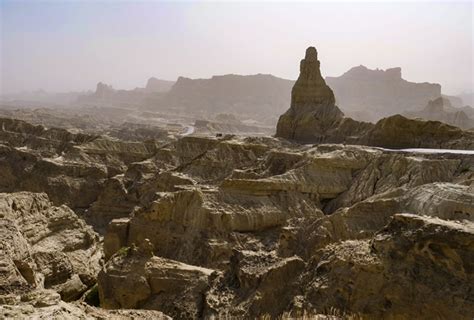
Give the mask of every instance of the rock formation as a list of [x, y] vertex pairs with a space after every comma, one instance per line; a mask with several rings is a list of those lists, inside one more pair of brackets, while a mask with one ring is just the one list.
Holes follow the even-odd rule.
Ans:
[[[310, 47], [301, 65], [301, 75], [293, 91], [291, 108], [281, 119], [278, 133], [297, 141], [266, 136], [190, 135], [178, 137], [149, 134], [139, 126], [124, 124], [124, 132], [118, 134], [108, 122], [96, 131], [70, 130], [31, 124], [17, 119], [0, 117], [0, 318], [199, 319], [284, 319], [288, 318], [335, 319], [389, 319], [422, 318], [470, 319], [474, 317], [474, 145], [473, 133], [436, 121], [420, 121], [397, 115], [383, 119], [375, 124], [363, 123], [344, 117], [335, 104], [334, 95], [320, 75], [316, 49]], [[396, 149], [422, 146], [469, 150], [442, 150]]]
[[[152, 77], [148, 79], [145, 87], [123, 90], [115, 90], [111, 86], [101, 83], [97, 84], [95, 92], [46, 93], [41, 90], [34, 92], [0, 96], [0, 108], [11, 107], [15, 108], [28, 106], [36, 108], [55, 105], [73, 105], [76, 112], [78, 106], [111, 107], [117, 111], [117, 106], [139, 109], [145, 108], [150, 111], [170, 115], [191, 116], [197, 119], [211, 119], [218, 113], [231, 113], [241, 120], [250, 120], [262, 126], [268, 126], [273, 129], [278, 120], [278, 115], [282, 114], [290, 104], [291, 90], [295, 81], [264, 74], [250, 75], [240, 75], [228, 74], [207, 79], [192, 79], [180, 77], [177, 82], [162, 80]], [[336, 104], [346, 115], [360, 121], [375, 122], [385, 117], [419, 111], [420, 107], [426, 106], [429, 101], [442, 97], [450, 101], [452, 105], [465, 113], [470, 118], [474, 118], [474, 109], [462, 105], [472, 105], [472, 95], [466, 94], [459, 97], [444, 95], [440, 84], [430, 83], [413, 83], [402, 78], [400, 68], [390, 68], [386, 70], [371, 70], [363, 66], [358, 66], [352, 68], [339, 77], [326, 77], [325, 81], [332, 89], [336, 98]], [[76, 122], [77, 113], [75, 117], [58, 120], [53, 126], [63, 126], [64, 122]], [[108, 116], [117, 118], [117, 113]], [[15, 118], [32, 121], [15, 116]], [[87, 122], [81, 125], [87, 126]]]
[[348, 240], [328, 246], [317, 254], [320, 259], [315, 259], [309, 273], [303, 277], [307, 280], [303, 294], [311, 301], [313, 307], [319, 310], [334, 306], [351, 309], [364, 318], [436, 318], [434, 317], [468, 319], [474, 314], [471, 290], [473, 286], [464, 284], [473, 282], [471, 270], [473, 261], [471, 257], [474, 231], [472, 222], [449, 221], [410, 214], [395, 214], [387, 225], [373, 236], [365, 240]]
[[60, 294], [61, 298], [66, 301], [75, 300], [90, 287], [95, 283], [95, 279], [99, 270], [99, 261], [101, 257], [101, 251], [98, 245], [98, 235], [67, 207], [56, 207], [52, 206], [47, 196], [43, 194], [21, 192], [19, 193], [0, 193], [1, 237], [1, 247], [0, 288], [1, 294], [7, 294], [14, 299], [28, 293], [33, 289], [53, 289]]
[[379, 120], [369, 131], [360, 138], [358, 143], [362, 144], [388, 148], [430, 148], [455, 149], [474, 150], [474, 132], [469, 130], [465, 130], [437, 121], [429, 121], [417, 119], [409, 119], [399, 115], [389, 117]]
[[0, 316], [5, 319], [104, 319], [115, 319], [126, 320], [131, 319], [162, 320], [171, 320], [172, 318], [167, 316], [161, 312], [152, 310], [121, 309], [117, 310], [108, 310], [92, 306], [82, 302], [77, 302], [67, 303], [61, 300], [58, 294], [51, 290], [42, 290], [38, 291], [34, 291], [27, 295], [22, 296], [22, 301], [9, 301], [3, 300], [0, 304]]
[[167, 314], [173, 314], [174, 319], [202, 318], [204, 295], [208, 288], [210, 279], [215, 271], [205, 268], [188, 265], [182, 263], [153, 256], [152, 251], [148, 251], [142, 246], [148, 242], [143, 242], [139, 248], [133, 247], [115, 255], [107, 265], [105, 270], [99, 273], [99, 294], [102, 307], [108, 309], [155, 309], [160, 310]]
[[305, 57], [300, 63], [300, 74], [291, 92], [291, 105], [289, 110], [280, 117], [277, 125], [276, 136], [303, 142], [308, 142], [323, 141], [327, 140], [327, 132], [339, 124], [344, 115], [335, 104], [335, 100], [333, 92], [326, 84], [320, 73], [320, 63], [317, 56], [317, 50], [313, 47], [309, 47], [306, 51]]
[[[292, 87], [296, 82], [269, 75], [224, 75], [215, 76], [210, 79], [192, 79], [180, 77], [172, 89], [158, 99], [148, 101], [149, 108], [191, 114], [204, 118], [210, 118], [219, 112], [230, 112], [241, 117], [251, 118], [274, 126], [278, 119], [274, 116], [284, 112], [290, 103]], [[375, 122], [382, 118], [405, 112], [417, 110], [420, 106], [424, 106], [431, 100], [443, 96], [459, 104], [459, 99], [442, 95], [441, 85], [433, 83], [415, 83], [402, 79], [401, 68], [392, 68], [385, 70], [371, 70], [363, 66], [359, 66], [350, 69], [340, 77], [326, 77], [325, 81], [332, 89], [335, 95], [336, 105], [346, 114], [357, 120]]]
[[[47, 129], [42, 126], [34, 126], [23, 121], [17, 120], [0, 118], [0, 186], [0, 192], [13, 192], [20, 191], [45, 192], [56, 206], [67, 205], [73, 209], [83, 211], [87, 208], [86, 217], [95, 221], [97, 228], [101, 223], [106, 224], [113, 218], [120, 218], [125, 206], [127, 216], [131, 205], [126, 200], [133, 197], [120, 192], [115, 181], [122, 181], [119, 177], [115, 179], [107, 179], [125, 172], [129, 164], [142, 161], [154, 154], [157, 147], [157, 142], [130, 142], [115, 140], [109, 138], [83, 134], [73, 134], [66, 130], [54, 128]], [[123, 197], [118, 202], [110, 194]]]
[[[375, 125], [370, 123], [356, 121], [345, 116], [335, 104], [334, 94], [325, 82], [320, 73], [320, 64], [317, 58], [317, 51], [313, 46], [307, 49], [305, 58], [300, 62], [300, 75], [292, 91], [290, 109], [281, 115], [277, 125], [276, 136], [302, 143], [344, 143], [368, 145], [389, 148], [437, 148], [474, 149], [474, 132], [450, 126], [437, 121], [429, 121], [408, 119], [400, 115], [396, 115], [381, 119]], [[394, 70], [389, 72], [393, 77], [397, 77], [398, 71]]]
[[[71, 134], [65, 130], [35, 126], [19, 120], [3, 119], [0, 133], [1, 175], [0, 213], [3, 227], [0, 305], [0, 317], [49, 317], [54, 314], [66, 317], [219, 318], [293, 317], [303, 314], [314, 316], [321, 313], [367, 317], [442, 317], [459, 318], [472, 316], [474, 305], [470, 299], [473, 273], [470, 263], [474, 215], [473, 178], [474, 159], [472, 155], [392, 151], [365, 146], [334, 144], [302, 145], [271, 137], [219, 137], [188, 136], [164, 143], [124, 142], [101, 136]], [[356, 123], [342, 117], [337, 128], [349, 128]], [[105, 236], [102, 243], [93, 228]], [[320, 101], [309, 93], [307, 101]]]
[[[368, 317], [397, 316], [418, 316], [419, 312], [403, 295], [402, 290], [413, 290], [429, 282], [407, 276], [399, 280], [392, 272], [404, 264], [409, 265], [410, 257], [403, 263], [389, 258], [391, 253], [373, 252], [371, 244], [384, 227], [392, 229], [392, 220], [401, 212], [434, 217], [435, 225], [456, 226], [455, 220], [468, 220], [461, 224], [471, 229], [474, 218], [474, 200], [471, 183], [474, 157], [465, 155], [428, 155], [396, 153], [362, 146], [322, 145], [314, 146], [282, 145], [279, 140], [248, 138], [242, 140], [229, 137], [218, 139], [187, 137], [180, 140], [165, 153], [174, 155], [169, 174], [152, 177], [145, 190], [152, 186], [161, 192], [131, 217], [113, 220], [109, 225], [104, 241], [105, 256], [109, 261], [99, 279], [104, 308], [123, 306], [120, 297], [129, 297], [135, 307], [157, 309], [179, 319], [193, 314], [203, 318], [229, 316], [241, 318], [265, 314], [277, 316], [287, 312], [294, 315], [301, 311], [336, 309]], [[153, 285], [156, 271], [146, 271], [155, 267], [160, 270], [158, 283], [179, 277], [190, 290], [184, 292], [186, 303], [172, 304], [180, 289], [160, 286], [162, 294], [159, 299]], [[449, 303], [438, 304], [435, 288], [431, 286], [424, 299], [428, 305], [439, 304], [438, 309], [424, 308], [423, 313], [433, 316], [439, 311], [446, 315]], [[465, 302], [455, 303], [451, 316], [456, 317], [471, 314], [472, 303], [466, 301], [470, 286], [466, 284], [460, 287]], [[433, 269], [429, 261], [419, 267], [440, 283], [451, 284], [450, 271]], [[468, 260], [470, 231], [459, 235], [458, 241], [464, 246], [457, 254]], [[390, 241], [401, 244], [405, 235], [390, 230]], [[203, 267], [208, 272], [190, 279], [186, 274]], [[423, 242], [424, 228], [414, 224], [420, 238], [413, 238], [414, 243]], [[142, 244], [154, 249], [152, 254], [140, 254]], [[411, 218], [431, 226], [431, 218]], [[387, 286], [384, 297], [377, 296], [380, 289]], [[396, 281], [401, 281], [404, 289], [397, 289]], [[179, 262], [173, 270], [165, 266]], [[466, 270], [466, 277], [472, 277], [472, 272]], [[333, 270], [341, 270], [345, 277]]]

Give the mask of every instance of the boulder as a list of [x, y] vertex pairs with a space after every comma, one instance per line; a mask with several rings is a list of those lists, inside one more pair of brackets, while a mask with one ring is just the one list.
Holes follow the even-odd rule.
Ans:
[[214, 271], [210, 269], [185, 264], [175, 261], [153, 256], [151, 243], [145, 240], [138, 249], [135, 245], [122, 252], [118, 252], [112, 257], [98, 276], [99, 293], [101, 306], [106, 309], [131, 308], [141, 308], [161, 311], [177, 319], [199, 318], [202, 314], [204, 294], [208, 287], [210, 278]]

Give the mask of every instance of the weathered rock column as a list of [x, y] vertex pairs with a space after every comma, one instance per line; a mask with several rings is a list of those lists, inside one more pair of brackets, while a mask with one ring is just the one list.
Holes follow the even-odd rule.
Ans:
[[300, 142], [308, 142], [315, 143], [324, 141], [326, 137], [326, 132], [338, 123], [345, 116], [342, 112], [335, 104], [335, 98], [333, 92], [321, 75], [320, 68], [320, 63], [317, 56], [317, 50], [313, 47], [309, 47], [306, 51], [305, 57], [300, 64], [300, 74], [292, 90], [291, 97], [291, 106], [284, 114], [280, 116], [277, 126], [276, 136]]

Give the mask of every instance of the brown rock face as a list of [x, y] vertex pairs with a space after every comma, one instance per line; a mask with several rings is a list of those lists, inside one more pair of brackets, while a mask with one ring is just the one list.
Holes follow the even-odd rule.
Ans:
[[[145, 241], [139, 248], [129, 248], [127, 252], [120, 252], [112, 258], [98, 277], [101, 306], [106, 309], [128, 308], [135, 309], [158, 309], [172, 315], [176, 319], [194, 319], [201, 318], [200, 310], [202, 310], [204, 301], [204, 294], [207, 289], [214, 270], [190, 265], [171, 260], [153, 256], [150, 250], [150, 242]], [[143, 248], [146, 243], [149, 248]]]
[[291, 99], [291, 108], [281, 116], [278, 122], [276, 136], [304, 142], [317, 141], [326, 141], [327, 131], [336, 125], [345, 116], [335, 104], [335, 98], [331, 89], [326, 84], [321, 75], [320, 68], [320, 63], [317, 57], [317, 50], [313, 47], [309, 47], [306, 51], [305, 59], [301, 60], [300, 67], [300, 75], [292, 90]]
[[93, 284], [98, 271], [101, 252], [98, 246], [98, 235], [80, 219], [66, 206], [56, 207], [52, 205], [45, 193], [17, 192], [19, 193], [0, 193], [0, 297], [9, 294], [13, 296], [21, 296], [35, 289], [52, 289], [59, 293], [63, 300], [68, 301], [76, 299]]
[[[219, 137], [188, 136], [152, 149], [147, 142], [127, 142], [100, 137], [91, 139], [56, 129], [46, 129], [18, 121], [6, 121], [0, 138], [0, 191], [10, 193], [0, 193], [0, 318], [112, 318], [161, 319], [167, 314], [175, 319], [222, 319], [291, 318], [332, 319], [316, 316], [316, 312], [344, 313], [366, 319], [471, 319], [474, 312], [473, 293], [474, 175], [474, 157], [466, 152], [438, 153], [388, 150], [363, 146], [335, 144], [301, 145], [270, 137]], [[429, 123], [393, 116], [364, 131], [381, 140], [366, 140], [381, 145], [440, 141], [449, 147], [458, 134], [454, 127], [442, 128], [439, 122]], [[327, 140], [350, 141], [364, 124], [344, 117], [327, 131]], [[304, 101], [314, 101], [319, 97], [311, 91], [295, 105], [305, 109]], [[100, 231], [107, 228], [103, 243], [82, 217]], [[47, 193], [13, 192], [33, 188]], [[431, 129], [423, 129], [422, 123], [428, 123]], [[465, 141], [474, 142], [465, 134]], [[101, 260], [103, 247], [105, 265]], [[87, 306], [76, 298], [94, 306]]]
[[[109, 225], [104, 240], [104, 249], [107, 262], [99, 278], [100, 304], [106, 308], [138, 308], [158, 310], [178, 319], [190, 317], [252, 319], [262, 315], [277, 318], [285, 312], [337, 309], [371, 318], [420, 317], [417, 307], [408, 304], [404, 290], [418, 294], [429, 305], [438, 299], [434, 285], [425, 290], [423, 281], [407, 273], [402, 264], [411, 262], [416, 252], [406, 257], [403, 263], [390, 258], [390, 254], [403, 249], [412, 229], [418, 232], [412, 243], [423, 242], [424, 228], [407, 227], [406, 235], [390, 230], [383, 248], [374, 253], [371, 247], [372, 241], [379, 233], [399, 213], [425, 215], [427, 221], [437, 217], [444, 221], [471, 220], [465, 224], [470, 226], [474, 220], [474, 195], [469, 184], [473, 176], [474, 160], [473, 156], [438, 154], [429, 155], [381, 150], [363, 146], [324, 144], [313, 146], [290, 144], [283, 139], [257, 138], [232, 138], [220, 139], [188, 136], [181, 139], [156, 158], [161, 161], [171, 154], [167, 169], [143, 182], [143, 190], [159, 190], [147, 205], [142, 205], [129, 218], [115, 219]], [[451, 281], [453, 269], [433, 270], [430, 261], [424, 260], [420, 269], [441, 284], [453, 284], [459, 277]], [[126, 249], [144, 245], [154, 248], [154, 256], [125, 255]], [[453, 303], [454, 309], [451, 318], [457, 318], [470, 312], [473, 303], [467, 301], [464, 314], [460, 303]], [[215, 270], [214, 277], [196, 271], [190, 278], [187, 270], [200, 270]], [[465, 284], [458, 287], [463, 299], [471, 286]], [[463, 233], [459, 242], [465, 247], [471, 236]], [[460, 250], [456, 252], [464, 262], [471, 255]], [[453, 255], [452, 261], [443, 263], [457, 265], [458, 257]], [[446, 301], [456, 296], [452, 290], [446, 297]], [[472, 271], [466, 271], [466, 279], [472, 279]], [[346, 117], [335, 130], [342, 130]], [[172, 287], [165, 286], [172, 279], [176, 284]], [[445, 317], [446, 303], [440, 307]], [[435, 311], [423, 310], [431, 316]], [[390, 270], [404, 270], [392, 274]]]
[[376, 123], [374, 127], [361, 139], [359, 143], [374, 146], [389, 148], [439, 148], [472, 150], [474, 147], [474, 133], [469, 130], [465, 130], [437, 121], [426, 121], [406, 118], [400, 115], [396, 115], [382, 119]]
[[317, 50], [313, 47], [309, 47], [306, 51], [305, 59], [301, 60], [300, 65], [300, 75], [292, 90], [292, 95], [291, 108], [297, 108], [312, 107], [320, 105], [335, 105], [335, 100], [334, 95], [331, 89], [326, 84], [321, 75], [320, 68], [320, 63], [317, 56]]

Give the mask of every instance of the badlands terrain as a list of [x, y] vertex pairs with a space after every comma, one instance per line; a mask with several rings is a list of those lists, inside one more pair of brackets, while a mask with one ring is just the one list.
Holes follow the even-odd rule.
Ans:
[[[83, 106], [83, 111], [52, 108], [30, 109], [2, 108], [0, 122], [0, 318], [73, 319], [271, 319], [300, 317], [322, 319], [473, 319], [474, 315], [474, 132], [453, 123], [419, 119], [420, 114], [386, 116], [375, 123], [358, 121], [346, 116], [337, 105], [338, 97], [321, 75], [317, 50], [310, 46], [300, 64], [300, 76], [294, 84], [276, 127], [265, 127], [264, 115], [258, 125], [246, 123], [225, 111], [206, 122], [182, 115], [167, 118], [156, 111], [106, 106]], [[428, 107], [438, 110], [446, 105], [438, 88]], [[401, 70], [390, 70], [390, 76], [399, 80]], [[164, 91], [170, 83], [151, 82]], [[100, 92], [109, 92], [113, 89], [101, 84]], [[182, 78], [180, 86], [192, 85]], [[354, 74], [367, 74], [362, 67]]]

